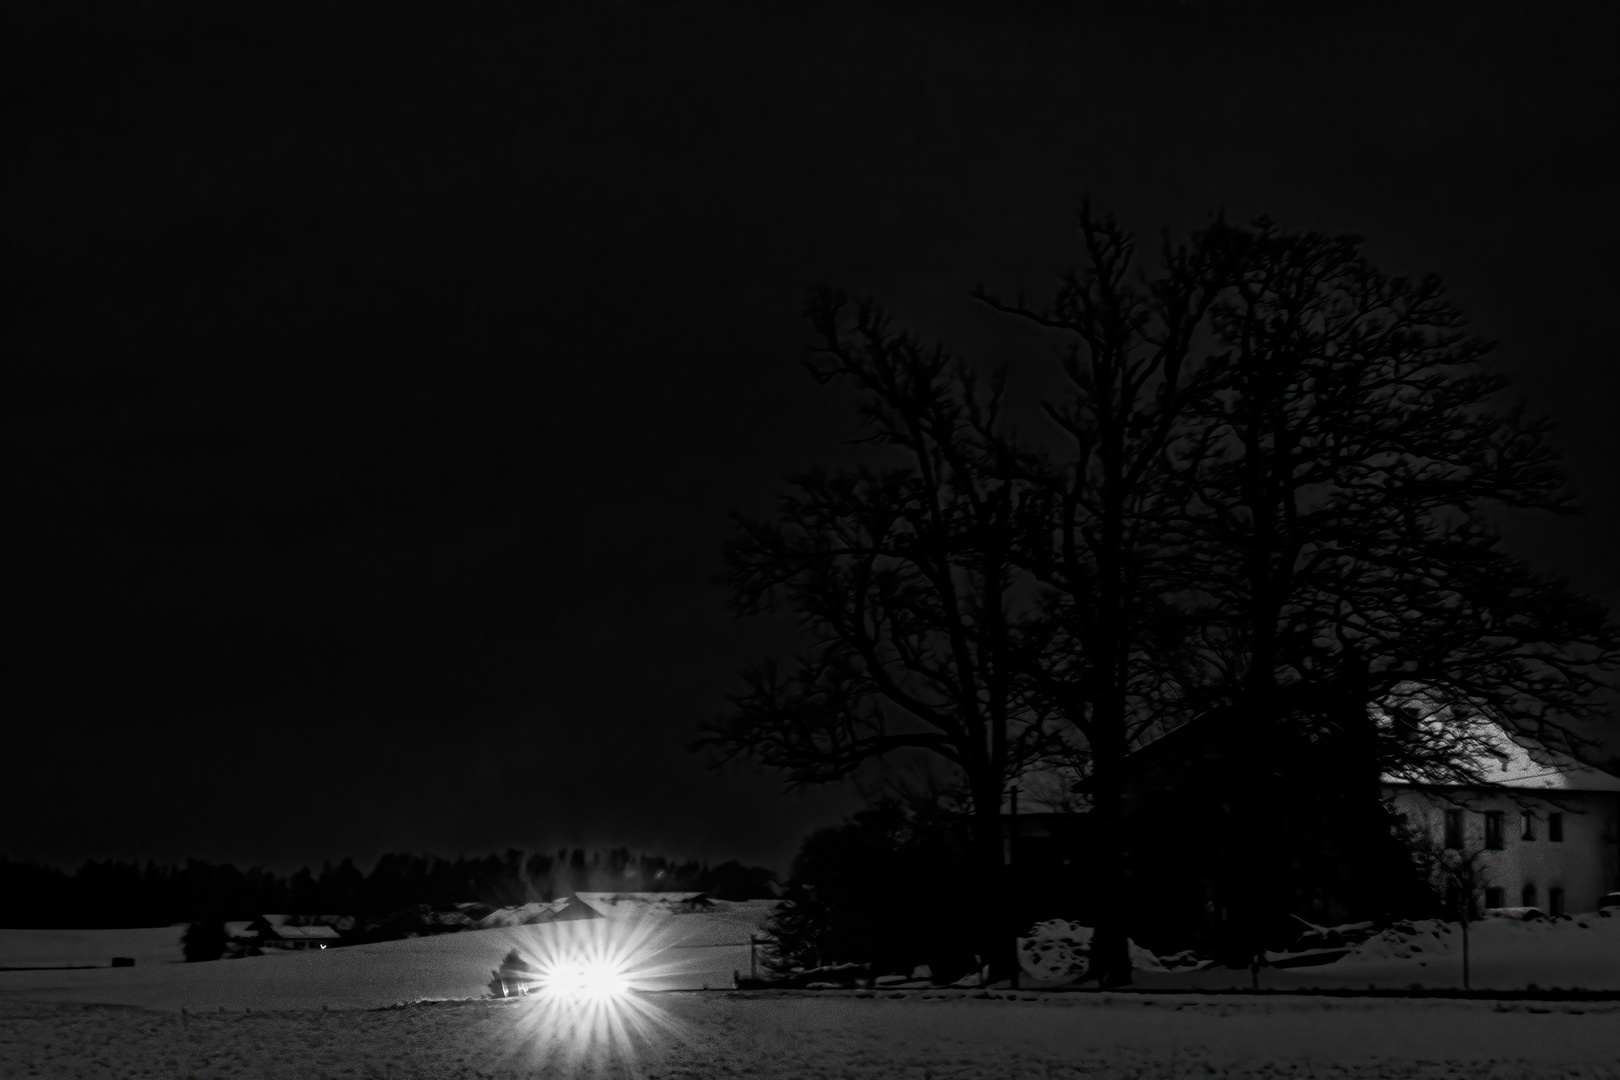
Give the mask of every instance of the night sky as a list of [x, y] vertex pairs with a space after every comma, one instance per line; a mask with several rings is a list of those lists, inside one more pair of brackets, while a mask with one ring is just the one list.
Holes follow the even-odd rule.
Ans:
[[787, 796], [749, 767], [714, 776], [681, 747], [719, 708], [745, 658], [790, 640], [785, 626], [735, 623], [714, 580], [731, 510], [762, 513], [779, 478], [814, 462], [850, 461], [848, 409], [803, 374], [805, 289], [823, 281], [884, 298], [907, 323], [979, 359], [1015, 361], [1033, 386], [1050, 372], [1042, 343], [971, 302], [973, 284], [1040, 293], [1073, 257], [1072, 211], [1085, 193], [1146, 233], [1197, 226], [1211, 209], [1362, 236], [1385, 270], [1441, 273], [1539, 410], [1552, 413], [1589, 514], [1578, 522], [1507, 524], [1527, 552], [1620, 607], [1616, 314], [1616, 14], [1600, 3], [1023, 4], [586, 4], [571, 13], [518, 3], [21, 3], [5, 5], [4, 334], [7, 745], [0, 768], [0, 854], [72, 863], [87, 857], [205, 858], [283, 866], [407, 849], [453, 854], [620, 843], [676, 855], [785, 865], [803, 833], [854, 808], [846, 789]]

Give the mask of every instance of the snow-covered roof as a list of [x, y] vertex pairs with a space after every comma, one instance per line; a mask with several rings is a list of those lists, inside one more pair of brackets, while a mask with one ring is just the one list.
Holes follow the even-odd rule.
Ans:
[[710, 906], [710, 901], [704, 892], [577, 892], [576, 896], [579, 901], [605, 916], [630, 913], [689, 911]]
[[474, 926], [478, 929], [524, 925], [550, 921], [569, 907], [572, 902], [567, 897], [549, 901], [538, 901], [519, 906], [497, 909], [476, 922]]
[[278, 929], [295, 921], [300, 925], [324, 926], [333, 927], [340, 931], [353, 929], [356, 922], [355, 916], [345, 915], [309, 915], [275, 914], [260, 914], [257, 919], [248, 924], [248, 929]]
[[336, 929], [327, 925], [301, 926], [281, 925], [273, 929], [273, 935], [278, 938], [289, 941], [302, 940], [339, 940], [340, 936]]
[[[1459, 753], [1468, 755], [1481, 781], [1489, 786], [1533, 790], [1620, 792], [1620, 778], [1584, 763], [1567, 754], [1549, 749], [1524, 736], [1514, 735], [1497, 723], [1481, 718], [1463, 722], [1451, 722], [1458, 734]], [[1451, 780], [1431, 780], [1410, 771], [1394, 771], [1381, 776], [1382, 783], [1398, 785], [1470, 786]]]

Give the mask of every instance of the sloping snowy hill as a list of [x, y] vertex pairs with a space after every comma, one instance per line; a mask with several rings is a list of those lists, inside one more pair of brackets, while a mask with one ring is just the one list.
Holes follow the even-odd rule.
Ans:
[[[196, 964], [164, 962], [178, 957], [179, 927], [128, 931], [0, 931], [0, 967], [42, 963], [107, 963], [113, 955], [137, 956], [135, 968], [58, 971], [0, 971], [0, 1000], [91, 1002], [171, 1008], [233, 1008], [376, 1007], [411, 1000], [486, 997], [491, 973], [512, 948], [535, 959], [576, 948], [609, 946], [621, 952], [638, 985], [648, 989], [730, 988], [734, 971], [749, 971], [748, 937], [769, 913], [740, 906], [730, 910], [646, 919], [626, 918], [499, 928], [359, 946]], [[1577, 988], [1620, 991], [1620, 919], [1587, 915], [1568, 921], [1531, 923], [1495, 918], [1471, 925], [1471, 983], [1476, 989]], [[1336, 964], [1291, 969], [1262, 968], [1260, 986], [1275, 990], [1310, 988], [1453, 988], [1462, 986], [1461, 934], [1455, 924], [1415, 923], [1408, 934], [1392, 930], [1365, 942]], [[1248, 988], [1249, 971], [1213, 967], [1200, 971], [1137, 971], [1136, 984], [1153, 989]]]
[[65, 958], [95, 950], [95, 958], [73, 961], [107, 963], [119, 948], [145, 948], [147, 955], [132, 968], [86, 970], [0, 971], [0, 999], [91, 1002], [173, 1008], [227, 1008], [374, 1007], [405, 1001], [486, 996], [492, 971], [511, 949], [539, 958], [581, 947], [609, 946], [622, 952], [638, 985], [649, 990], [732, 987], [734, 971], [748, 972], [748, 934], [756, 925], [754, 912], [727, 911], [646, 919], [625, 918], [498, 928], [331, 949], [267, 954], [261, 957], [190, 964], [161, 962], [178, 953], [179, 927], [160, 930], [69, 932], [96, 936], [76, 953], [60, 945], [45, 947], [34, 935], [60, 932], [0, 931], [0, 966], [22, 966], [8, 956]]

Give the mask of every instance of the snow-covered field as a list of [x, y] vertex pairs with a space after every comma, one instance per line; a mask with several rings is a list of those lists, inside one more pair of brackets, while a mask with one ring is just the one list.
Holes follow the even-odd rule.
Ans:
[[[196, 964], [172, 963], [180, 931], [0, 931], [0, 967], [29, 961], [104, 962], [112, 955], [138, 956], [133, 969], [0, 972], [0, 1077], [540, 1077], [544, 1076], [975, 1077], [1620, 1077], [1620, 1004], [1139, 994], [991, 993], [952, 990], [709, 992], [682, 990], [633, 994], [627, 1003], [590, 1009], [540, 998], [488, 999], [489, 973], [513, 946], [532, 956], [582, 943], [630, 943], [631, 966], [645, 987], [729, 986], [733, 969], [747, 970], [747, 919], [733, 917], [683, 916], [651, 924], [601, 922], [504, 928], [313, 952]], [[1583, 972], [1610, 988], [1620, 986], [1620, 919], [1590, 920], [1587, 924], [1476, 923], [1471, 943], [1481, 984], [1536, 971], [1539, 986], [1574, 986]], [[1441, 937], [1367, 941], [1360, 954], [1321, 968], [1263, 972], [1266, 985], [1443, 984], [1454, 952]], [[1142, 973], [1142, 984], [1247, 983], [1247, 972]]]
[[[112, 955], [134, 956], [138, 944], [146, 953], [132, 968], [0, 971], [0, 999], [91, 1003], [174, 1009], [294, 1009], [310, 1005], [338, 1008], [367, 1008], [428, 999], [455, 999], [488, 996], [492, 972], [512, 948], [534, 958], [607, 940], [627, 950], [638, 985], [649, 990], [731, 988], [735, 971], [749, 972], [748, 932], [758, 927], [746, 918], [704, 914], [657, 920], [602, 920], [499, 928], [329, 949], [288, 952], [266, 950], [266, 956], [192, 964], [178, 963], [181, 928], [125, 931], [0, 931], [0, 967], [24, 966], [12, 956], [27, 956], [29, 964], [109, 962]], [[60, 934], [54, 947], [40, 937]]]
[[[1504, 991], [1551, 988], [1620, 991], [1620, 917], [1604, 918], [1590, 914], [1567, 920], [1528, 922], [1496, 917], [1471, 924], [1469, 947], [1470, 987]], [[1260, 969], [1261, 988], [1283, 990], [1312, 988], [1449, 989], [1463, 986], [1462, 934], [1458, 925], [1425, 920], [1414, 924], [1415, 934], [1386, 932], [1352, 949], [1350, 954], [1335, 963], [1314, 967]], [[1245, 988], [1251, 984], [1248, 970], [1208, 969], [1195, 972], [1139, 972], [1137, 983], [1150, 987]]]
[[145, 964], [180, 962], [183, 958], [181, 939], [184, 925], [168, 927], [129, 929], [70, 929], [0, 930], [0, 968], [46, 966], [108, 965], [113, 956], [135, 958], [137, 966]]
[[849, 992], [677, 993], [647, 995], [657, 1016], [640, 1018], [644, 1030], [621, 1039], [584, 1036], [569, 1015], [537, 999], [465, 1001], [382, 1010], [299, 1009], [186, 1011], [0, 1001], [0, 1074], [9, 1077], [546, 1077], [550, 1076], [948, 1078], [1340, 1077], [1620, 1078], [1620, 1007], [1611, 1004], [1539, 1007], [1478, 1002], [1226, 998], [1026, 994], [1015, 1000], [924, 996], [914, 991], [860, 999]]

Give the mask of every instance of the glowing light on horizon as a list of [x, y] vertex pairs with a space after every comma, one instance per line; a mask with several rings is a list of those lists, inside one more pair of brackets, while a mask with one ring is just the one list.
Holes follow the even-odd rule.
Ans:
[[521, 980], [509, 983], [507, 993], [521, 995], [512, 1053], [527, 1069], [541, 1066], [560, 1075], [599, 1071], [610, 1063], [624, 1066], [637, 1075], [642, 1052], [659, 1036], [684, 1037], [688, 1026], [671, 1015], [654, 992], [679, 978], [683, 965], [674, 961], [669, 950], [678, 943], [677, 919], [653, 918], [585, 920], [514, 928], [508, 939], [529, 967]]

